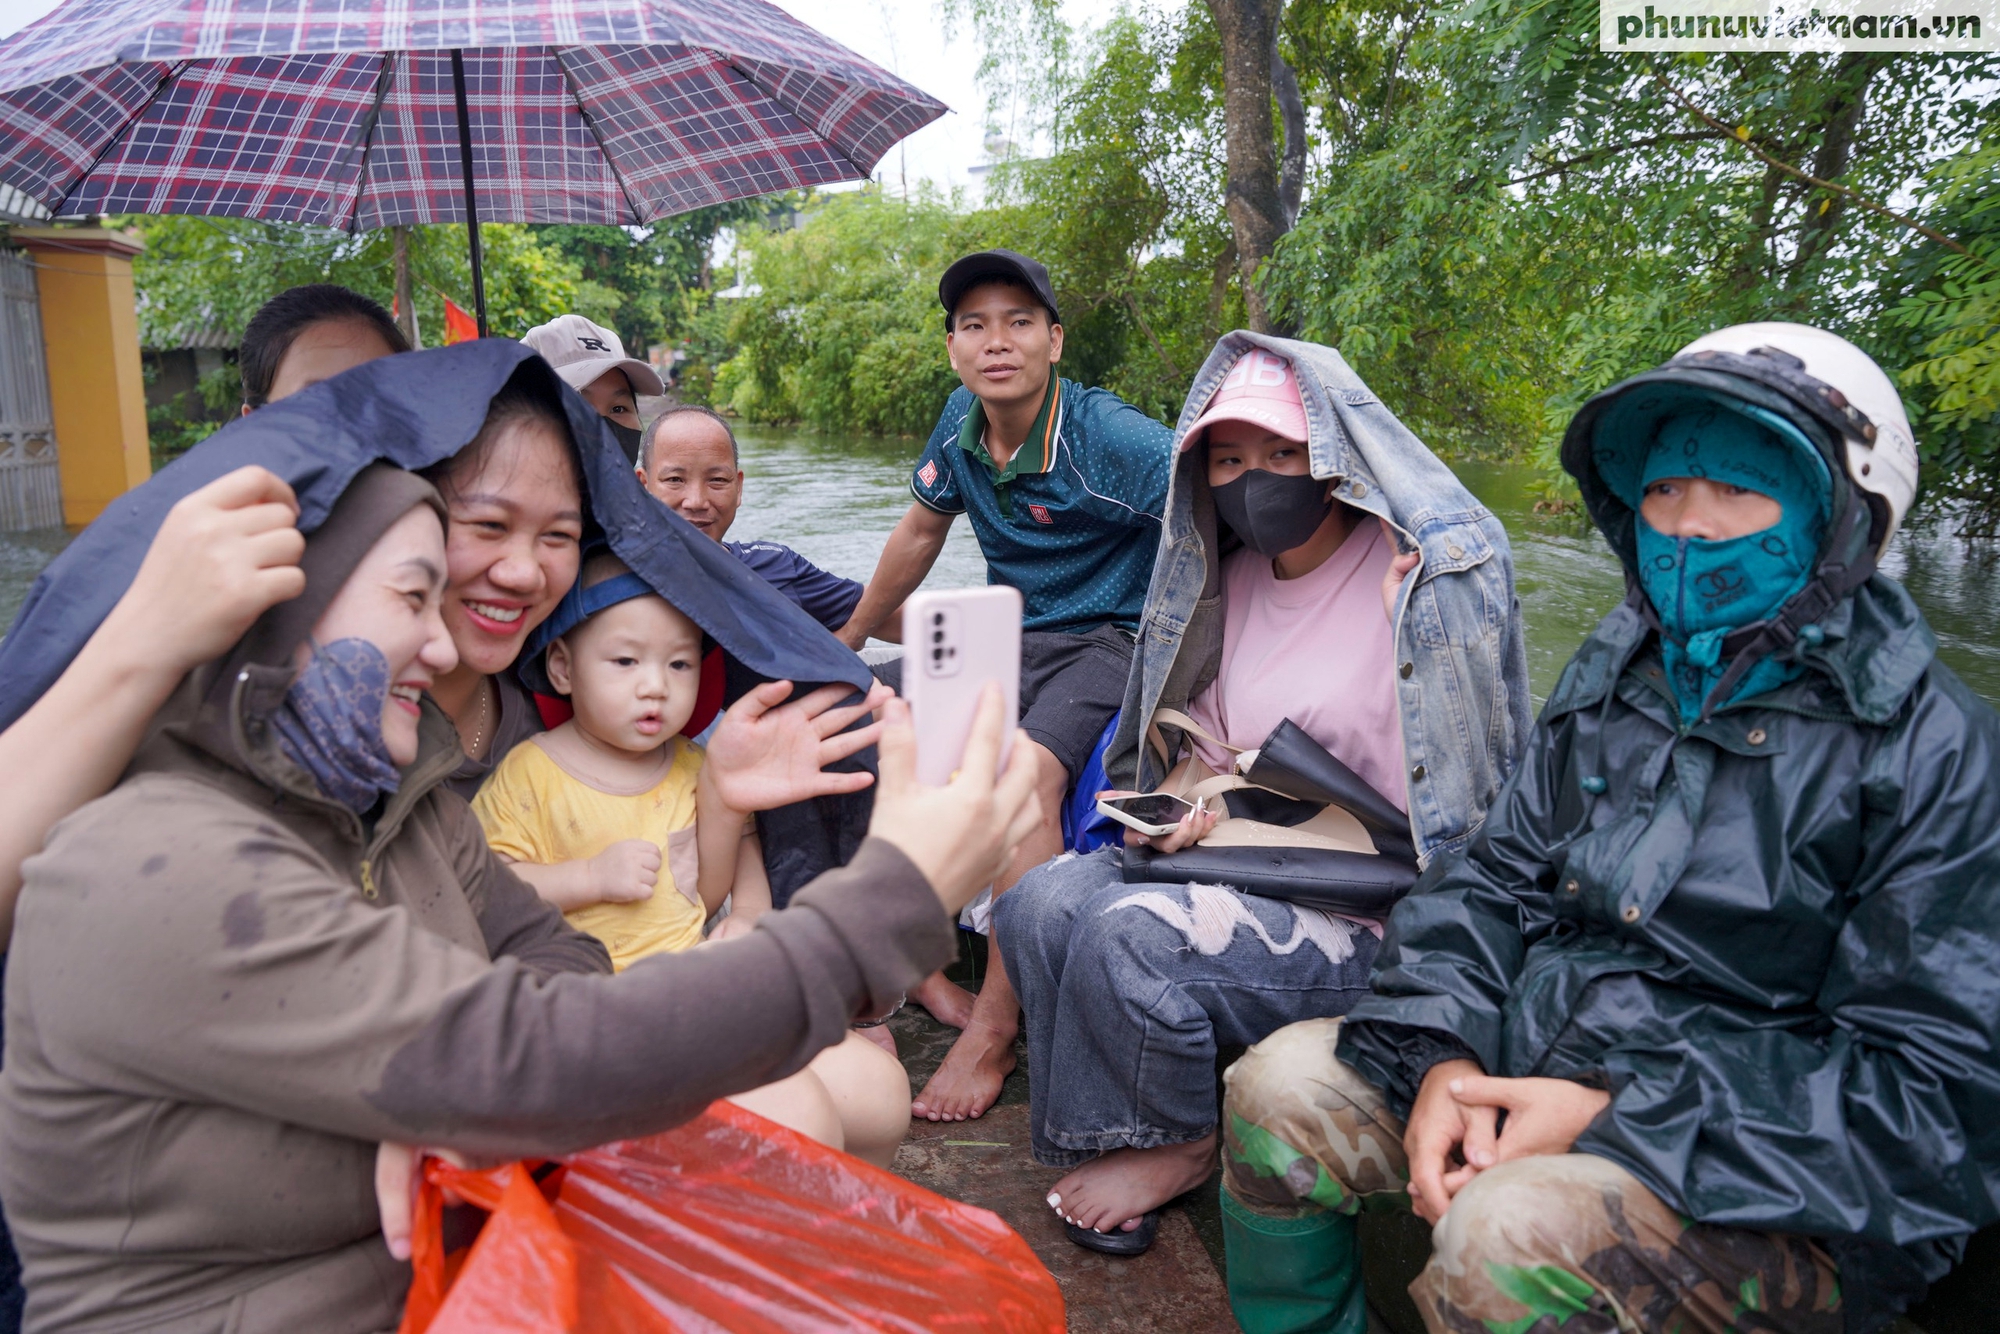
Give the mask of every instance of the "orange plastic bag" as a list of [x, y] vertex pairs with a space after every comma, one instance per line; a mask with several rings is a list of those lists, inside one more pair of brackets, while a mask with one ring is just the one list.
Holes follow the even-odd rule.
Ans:
[[[604, 1146], [574, 1156], [538, 1185], [524, 1163], [478, 1173], [427, 1160], [413, 1221], [413, 1279], [400, 1334], [553, 1334], [558, 1331], [622, 1334], [692, 1331], [738, 1334], [844, 1330], [945, 1331], [1057, 1334], [1065, 1328], [1064, 1302], [1051, 1275], [1019, 1236], [988, 1211], [946, 1199], [725, 1102], [718, 1102], [698, 1119], [662, 1135]], [[442, 1191], [448, 1188], [492, 1214], [469, 1252], [446, 1257], [442, 1241]]]

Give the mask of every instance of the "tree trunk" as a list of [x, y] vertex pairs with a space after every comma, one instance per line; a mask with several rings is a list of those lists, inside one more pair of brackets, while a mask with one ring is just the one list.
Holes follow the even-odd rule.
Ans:
[[392, 226], [396, 320], [413, 350], [420, 347], [418, 320], [413, 298], [409, 250], [409, 229], [406, 225]]
[[[1889, 56], [1876, 53], [1849, 53], [1843, 57], [1834, 74], [1835, 91], [1825, 106], [1827, 120], [1810, 171], [1821, 180], [1838, 181], [1849, 167], [1855, 137], [1867, 110], [1867, 96], [1872, 78], [1888, 64]], [[1797, 288], [1809, 275], [1813, 264], [1833, 243], [1844, 211], [1845, 197], [1814, 190], [1806, 193], [1793, 259], [1787, 275], [1787, 287]]]
[[1271, 54], [1271, 77], [1282, 120], [1284, 136], [1280, 157], [1279, 194], [1284, 228], [1288, 231], [1296, 224], [1301, 206], [1307, 154], [1307, 115], [1295, 72], [1284, 59], [1276, 43], [1278, 25], [1274, 24], [1274, 39]]
[[1226, 201], [1251, 329], [1261, 332], [1290, 332], [1278, 327], [1257, 284], [1258, 272], [1288, 227], [1280, 181], [1272, 114], [1275, 41], [1283, 0], [1205, 0], [1219, 32], [1223, 57], [1227, 187]]

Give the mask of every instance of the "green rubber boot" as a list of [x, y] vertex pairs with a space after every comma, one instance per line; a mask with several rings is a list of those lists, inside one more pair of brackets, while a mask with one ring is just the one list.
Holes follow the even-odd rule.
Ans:
[[1221, 1192], [1228, 1293], [1233, 1312], [1245, 1334], [1366, 1334], [1367, 1320], [1356, 1217], [1319, 1211], [1297, 1220], [1256, 1215], [1235, 1200], [1225, 1186]]

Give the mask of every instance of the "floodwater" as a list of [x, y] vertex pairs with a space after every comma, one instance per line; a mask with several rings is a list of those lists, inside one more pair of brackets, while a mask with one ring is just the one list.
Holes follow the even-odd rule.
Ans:
[[[747, 426], [739, 430], [747, 476], [745, 501], [730, 537], [779, 539], [826, 568], [864, 581], [871, 572], [892, 527], [911, 502], [909, 478], [920, 440], [871, 440]], [[1510, 534], [1526, 628], [1531, 687], [1538, 702], [1545, 697], [1571, 652], [1601, 617], [1624, 596], [1623, 573], [1607, 546], [1581, 516], [1539, 516], [1534, 513], [1536, 472], [1520, 464], [1467, 463], [1456, 469], [1471, 491], [1501, 519]], [[1981, 696], [2000, 705], [2000, 546], [1969, 546], [1946, 531], [1928, 528], [1898, 535], [1884, 570], [1908, 584], [1939, 637], [1941, 656]], [[955, 523], [925, 587], [944, 588], [984, 584], [986, 568], [968, 523]]]
[[[825, 568], [864, 581], [872, 571], [890, 531], [911, 502], [907, 481], [921, 441], [868, 439], [747, 426], [739, 430], [747, 479], [744, 505], [730, 534], [733, 539], [767, 538], [785, 542]], [[1458, 468], [1469, 489], [1501, 518], [1511, 535], [1519, 593], [1526, 619], [1531, 687], [1538, 701], [1546, 695], [1573, 647], [1624, 593], [1618, 564], [1594, 530], [1578, 517], [1535, 515], [1534, 471], [1520, 465], [1473, 463]], [[1909, 586], [1937, 634], [1942, 658], [1988, 701], [2000, 704], [2000, 546], [1965, 544], [1938, 525], [1899, 534], [1884, 568]], [[0, 624], [10, 622], [34, 577], [67, 539], [58, 531], [0, 535]], [[985, 566], [968, 523], [956, 523], [924, 587], [947, 588], [984, 584]]]

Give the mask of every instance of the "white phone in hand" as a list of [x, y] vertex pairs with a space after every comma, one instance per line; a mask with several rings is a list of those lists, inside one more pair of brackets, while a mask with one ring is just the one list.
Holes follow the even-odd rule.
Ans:
[[983, 588], [915, 593], [904, 603], [902, 692], [910, 707], [917, 740], [917, 778], [930, 786], [947, 784], [960, 767], [982, 691], [989, 682], [1000, 687], [1007, 730], [1000, 757], [1000, 767], [1006, 766], [1019, 713], [1022, 600], [1018, 590], [1001, 584]]
[[1161, 837], [1171, 834], [1186, 815], [1202, 808], [1180, 798], [1162, 793], [1099, 799], [1096, 806], [1096, 812], [1148, 836]]

